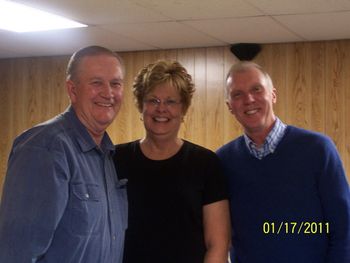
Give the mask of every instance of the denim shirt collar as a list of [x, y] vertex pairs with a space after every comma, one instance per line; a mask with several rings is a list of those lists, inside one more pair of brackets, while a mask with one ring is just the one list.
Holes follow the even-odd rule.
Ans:
[[73, 132], [77, 142], [79, 145], [82, 151], [85, 152], [89, 151], [93, 149], [100, 149], [104, 152], [110, 152], [114, 153], [115, 147], [110, 138], [106, 131], [105, 132], [101, 142], [101, 146], [98, 146], [89, 133], [87, 129], [81, 122], [77, 116], [75, 111], [71, 104], [62, 115], [63, 118], [67, 119], [68, 123], [68, 124], [71, 128], [72, 132]]

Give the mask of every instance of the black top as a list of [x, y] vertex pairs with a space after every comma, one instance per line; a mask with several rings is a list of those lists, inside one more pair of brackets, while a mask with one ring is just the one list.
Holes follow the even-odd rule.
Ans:
[[115, 160], [118, 177], [128, 179], [127, 192], [128, 190], [129, 212], [128, 229], [126, 235], [124, 263], [138, 263], [142, 262], [163, 263], [203, 263], [204, 255], [206, 250], [204, 242], [203, 221], [202, 209], [204, 205], [219, 201], [227, 198], [224, 180], [217, 156], [209, 150], [202, 147], [186, 141], [177, 153], [169, 159], [163, 160], [152, 160], [143, 155], [138, 140], [127, 144], [117, 145]]

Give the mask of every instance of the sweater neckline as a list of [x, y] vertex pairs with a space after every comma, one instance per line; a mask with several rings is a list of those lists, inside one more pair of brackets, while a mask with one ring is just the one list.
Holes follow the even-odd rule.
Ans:
[[285, 132], [283, 136], [279, 142], [274, 152], [267, 155], [261, 159], [259, 159], [252, 155], [249, 150], [248, 147], [245, 142], [243, 134], [241, 137], [241, 144], [245, 147], [243, 147], [245, 152], [251, 159], [262, 162], [263, 161], [270, 159], [279, 152], [281, 147], [283, 147], [284, 144], [289, 133], [291, 129], [291, 125], [287, 125]]

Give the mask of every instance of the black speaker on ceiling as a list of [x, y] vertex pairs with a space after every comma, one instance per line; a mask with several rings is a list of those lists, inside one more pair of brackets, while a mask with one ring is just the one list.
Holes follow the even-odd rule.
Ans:
[[240, 60], [242, 61], [245, 60], [249, 61], [255, 58], [257, 54], [261, 51], [261, 46], [260, 44], [250, 43], [237, 43], [239, 44], [235, 44], [231, 45], [230, 49], [233, 54]]

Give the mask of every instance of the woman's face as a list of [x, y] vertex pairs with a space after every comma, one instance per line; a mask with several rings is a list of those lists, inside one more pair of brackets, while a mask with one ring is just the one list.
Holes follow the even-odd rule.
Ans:
[[158, 85], [151, 91], [146, 95], [143, 102], [143, 106], [142, 113], [144, 124], [146, 131], [146, 136], [158, 139], [173, 139], [177, 138], [178, 132], [184, 115], [183, 106], [179, 92], [171, 84], [167, 83], [163, 83]]

